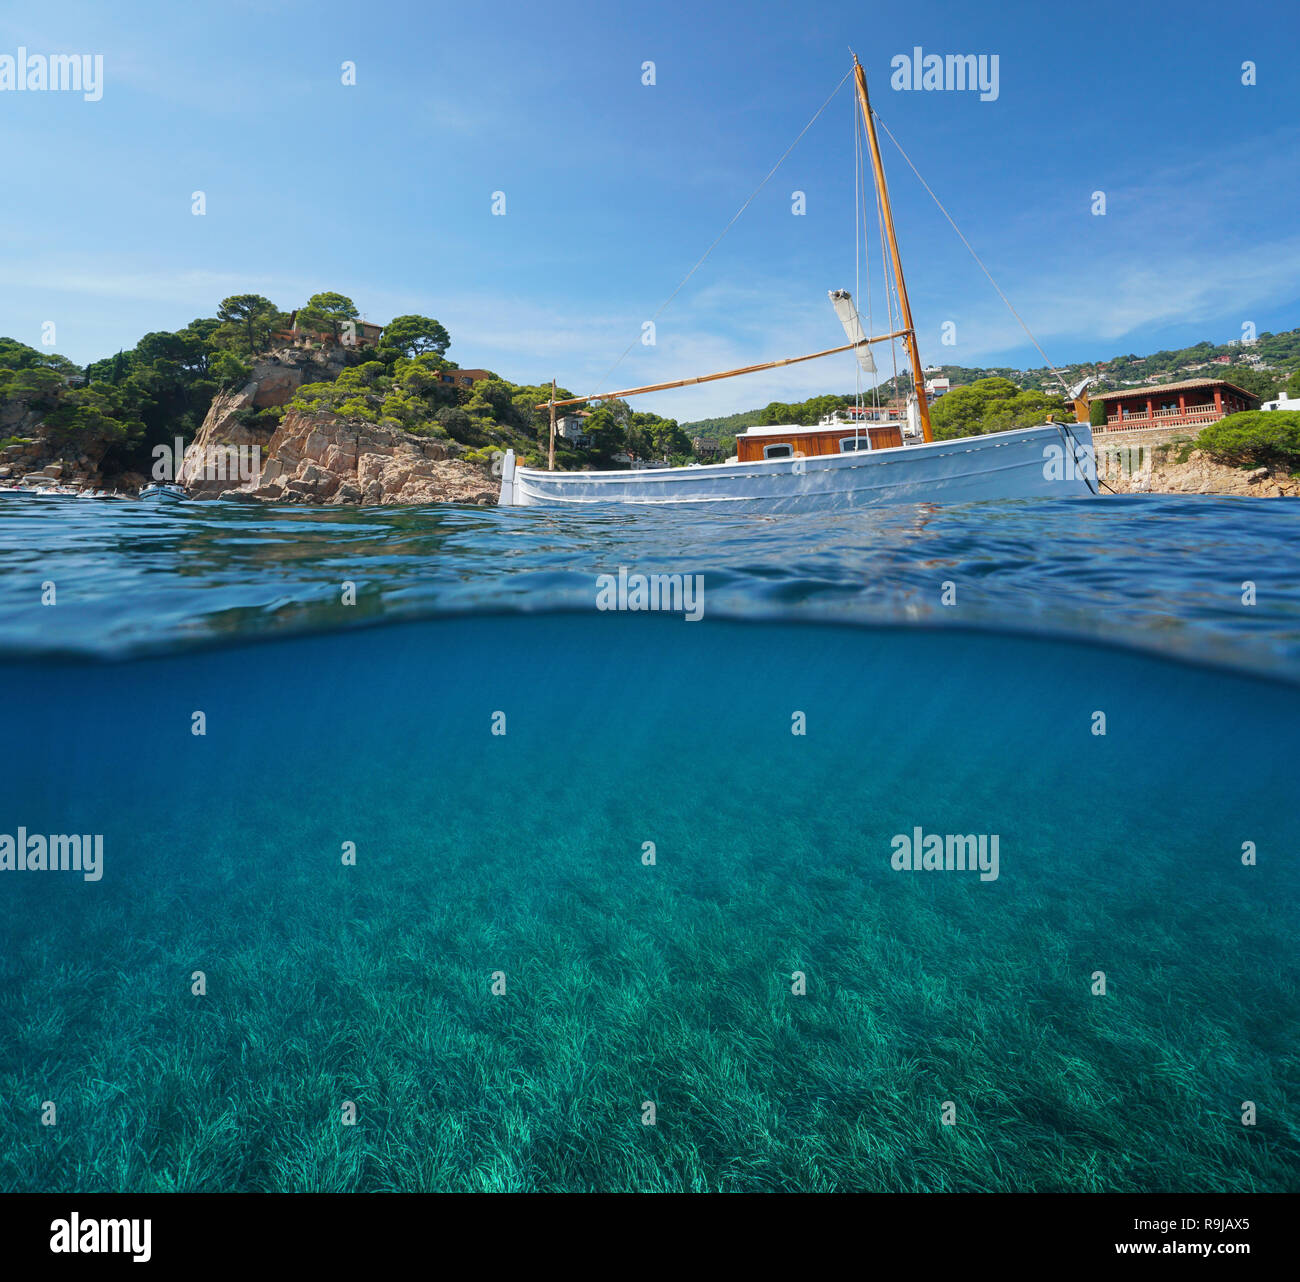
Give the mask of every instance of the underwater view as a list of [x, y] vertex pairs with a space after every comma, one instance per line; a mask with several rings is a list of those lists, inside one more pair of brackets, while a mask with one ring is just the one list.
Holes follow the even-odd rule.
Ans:
[[11, 495], [0, 501], [0, 644], [5, 695], [0, 839], [0, 1189], [8, 1191], [1280, 1192], [1299, 1188], [1300, 509], [1266, 500], [1154, 496], [893, 509], [824, 516], [439, 507], [335, 509], [196, 502], [167, 507]]

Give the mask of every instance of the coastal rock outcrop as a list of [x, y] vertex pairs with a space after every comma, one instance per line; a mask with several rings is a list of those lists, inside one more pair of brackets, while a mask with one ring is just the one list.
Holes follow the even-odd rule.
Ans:
[[242, 387], [221, 392], [213, 399], [203, 423], [184, 456], [175, 479], [194, 497], [214, 497], [236, 485], [255, 479], [260, 456], [266, 453], [275, 427], [254, 421], [257, 410], [286, 405], [300, 386], [308, 383], [335, 380], [344, 367], [343, 348], [313, 349], [284, 346], [257, 357], [253, 363], [251, 377]]
[[344, 349], [308, 349], [285, 347], [257, 358], [247, 384], [217, 395], [185, 456], [176, 480], [195, 498], [250, 498], [277, 503], [392, 504], [442, 502], [495, 503], [499, 486], [487, 465], [471, 464], [455, 456], [462, 448], [452, 442], [339, 417], [331, 413], [288, 410], [275, 427], [257, 419], [259, 410], [286, 405], [305, 383], [335, 380], [344, 367]]
[[0, 448], [0, 482], [28, 476], [49, 476], [66, 483], [97, 484], [101, 481], [99, 468], [107, 448], [107, 441], [93, 441], [78, 449], [55, 444], [42, 433], [44, 411], [33, 409], [22, 399], [5, 400], [0, 397], [0, 439], [12, 442]]
[[466, 462], [451, 455], [458, 447], [446, 441], [421, 437], [396, 429], [344, 419], [327, 412], [305, 413], [290, 409], [269, 442], [260, 475], [254, 483], [222, 495], [267, 501], [338, 504], [406, 504], [449, 502], [489, 505], [496, 503], [499, 487], [489, 465]]
[[1300, 480], [1281, 467], [1239, 468], [1217, 462], [1204, 452], [1194, 449], [1184, 462], [1178, 462], [1169, 454], [1155, 453], [1148, 466], [1141, 464], [1130, 470], [1105, 466], [1104, 460], [1099, 459], [1100, 474], [1113, 491], [1120, 493], [1164, 493], [1253, 496], [1258, 497], [1300, 497]]

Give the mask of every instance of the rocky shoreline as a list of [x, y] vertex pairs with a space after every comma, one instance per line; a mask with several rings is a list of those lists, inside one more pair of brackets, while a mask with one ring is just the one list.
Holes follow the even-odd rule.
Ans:
[[348, 421], [327, 413], [303, 414], [290, 410], [268, 444], [266, 460], [255, 483], [244, 489], [225, 491], [221, 497], [238, 497], [270, 502], [376, 505], [446, 502], [495, 505], [500, 487], [487, 464], [472, 464], [452, 456], [453, 445], [396, 430]]
[[1177, 462], [1173, 450], [1157, 448], [1145, 464], [1139, 463], [1130, 470], [1105, 465], [1105, 460], [1099, 459], [1099, 476], [1115, 494], [1194, 494], [1228, 496], [1277, 497], [1300, 497], [1300, 480], [1283, 468], [1263, 466], [1245, 469], [1219, 463], [1201, 451], [1192, 450], [1185, 461]]
[[[259, 421], [259, 411], [288, 405], [297, 389], [307, 383], [334, 380], [343, 368], [343, 349], [323, 351], [284, 348], [259, 356], [245, 385], [216, 395], [174, 478], [195, 499], [240, 499], [280, 503], [381, 505], [443, 502], [494, 505], [500, 488], [489, 464], [464, 460], [459, 444], [323, 413], [303, 413], [290, 407], [273, 428]], [[89, 493], [114, 497], [132, 497], [155, 479], [133, 472], [107, 478], [98, 470], [103, 451], [67, 458], [38, 435], [0, 450], [0, 487], [63, 494]], [[9, 430], [23, 427], [37, 433], [40, 424], [11, 424]]]

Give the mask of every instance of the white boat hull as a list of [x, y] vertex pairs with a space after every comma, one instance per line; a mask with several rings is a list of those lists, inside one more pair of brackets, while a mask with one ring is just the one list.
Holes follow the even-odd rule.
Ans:
[[1051, 424], [966, 438], [851, 453], [635, 471], [556, 472], [518, 467], [511, 450], [503, 467], [500, 505], [571, 504], [757, 504], [765, 511], [823, 510], [908, 502], [952, 503], [1038, 497], [1089, 497], [1097, 492], [1091, 428], [1086, 424]]

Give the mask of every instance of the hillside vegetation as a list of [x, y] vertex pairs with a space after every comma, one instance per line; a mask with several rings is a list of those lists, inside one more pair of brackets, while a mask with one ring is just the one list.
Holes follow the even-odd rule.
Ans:
[[[398, 316], [385, 326], [375, 346], [356, 343], [360, 314], [350, 297], [324, 291], [290, 314], [260, 294], [237, 295], [223, 300], [215, 316], [196, 319], [180, 331], [146, 333], [133, 348], [80, 367], [58, 353], [36, 349], [8, 337], [0, 340], [0, 448], [42, 442], [50, 454], [74, 460], [90, 456], [105, 475], [148, 471], [155, 446], [194, 438], [218, 392], [243, 385], [250, 378], [253, 359], [270, 351], [294, 318], [301, 333], [321, 336], [317, 345], [341, 350], [345, 367], [334, 381], [304, 384], [290, 404], [301, 410], [329, 410], [342, 416], [460, 442], [471, 454], [513, 447], [525, 461], [538, 462], [548, 448], [549, 413], [536, 407], [550, 395], [550, 385], [515, 384], [495, 374], [468, 387], [446, 383], [439, 375], [459, 367], [445, 356], [452, 339], [440, 321], [421, 315]], [[691, 461], [691, 443], [675, 422], [613, 400], [588, 419], [589, 444], [578, 450], [559, 440], [556, 460], [559, 467], [617, 466], [628, 458]], [[249, 422], [272, 431], [288, 407], [276, 406], [249, 413]], [[561, 400], [573, 394], [560, 388]]]
[[1290, 411], [1255, 412], [1234, 413], [1202, 429], [1195, 439], [1195, 447], [1218, 461], [1238, 465], [1277, 464], [1292, 471], [1300, 470], [1300, 412]]
[[[1155, 382], [1173, 382], [1196, 378], [1222, 378], [1237, 384], [1262, 400], [1275, 398], [1281, 391], [1300, 396], [1300, 328], [1277, 334], [1266, 332], [1249, 345], [1201, 342], [1183, 349], [1159, 351], [1143, 357], [1131, 352], [1100, 363], [1077, 363], [1058, 367], [1061, 377], [1069, 388], [1091, 375], [1099, 380], [1087, 389], [1092, 394]], [[683, 423], [683, 429], [689, 436], [725, 443], [750, 426], [771, 423], [815, 423], [827, 410], [852, 404], [856, 398], [851, 394], [820, 395], [801, 402], [777, 402], [728, 415]], [[939, 411], [945, 401], [959, 389], [990, 380], [1010, 385], [1019, 392], [1041, 394], [1050, 406], [1064, 406], [1064, 388], [1049, 367], [1019, 370], [1007, 367], [969, 367], [946, 365], [927, 369], [926, 378], [947, 378], [953, 390], [935, 401], [932, 411], [938, 436]], [[990, 421], [961, 411], [968, 433], [1002, 430], [991, 423], [1006, 416], [1006, 406], [993, 407], [989, 396]], [[906, 374], [884, 380], [875, 393], [882, 402], [908, 394], [912, 379]], [[1226, 365], [1217, 361], [1227, 356]]]

